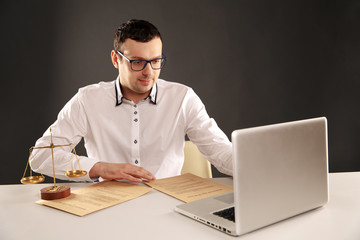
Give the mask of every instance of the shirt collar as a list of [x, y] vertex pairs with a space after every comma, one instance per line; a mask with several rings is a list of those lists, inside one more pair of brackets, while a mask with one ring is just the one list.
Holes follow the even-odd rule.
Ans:
[[152, 103], [156, 105], [157, 103], [157, 97], [158, 89], [157, 84], [156, 82], [153, 86], [151, 91], [149, 95], [150, 101]]
[[[116, 106], [122, 105], [121, 104], [123, 103], [123, 99], [126, 98], [122, 95], [121, 88], [119, 78], [119, 76], [115, 81], [115, 88]], [[149, 97], [150, 102], [154, 104], [157, 104], [157, 97], [158, 91], [157, 82], [152, 88], [152, 89], [149, 95], [146, 99], [148, 99]]]

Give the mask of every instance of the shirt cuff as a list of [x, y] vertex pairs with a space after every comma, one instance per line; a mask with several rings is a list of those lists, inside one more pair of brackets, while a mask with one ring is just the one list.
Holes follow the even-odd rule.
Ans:
[[90, 158], [83, 156], [79, 156], [80, 166], [81, 164], [82, 169], [86, 171], [87, 173], [86, 175], [78, 179], [80, 181], [94, 182], [98, 182], [99, 180], [99, 178], [98, 177], [92, 178], [90, 178], [89, 173], [92, 168], [99, 160], [93, 159], [94, 158]]

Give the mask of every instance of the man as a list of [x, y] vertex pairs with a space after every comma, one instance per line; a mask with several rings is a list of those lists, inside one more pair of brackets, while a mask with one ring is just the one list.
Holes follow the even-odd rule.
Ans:
[[[85, 181], [92, 181], [99, 178], [108, 179], [123, 179], [135, 182], [140, 182], [144, 179], [150, 180], [179, 175], [184, 161], [184, 150], [185, 134], [196, 144], [205, 157], [216, 167], [225, 174], [232, 174], [231, 149], [231, 144], [225, 134], [219, 129], [214, 120], [209, 117], [202, 102], [192, 89], [181, 84], [169, 82], [159, 79], [160, 70], [164, 65], [166, 59], [162, 51], [162, 39], [158, 30], [151, 23], [141, 20], [129, 20], [118, 28], [115, 34], [114, 49], [111, 53], [111, 59], [114, 66], [119, 72], [118, 78], [111, 82], [102, 82], [79, 89], [78, 93], [70, 100], [60, 112], [56, 121], [36, 143], [36, 147], [49, 145], [51, 127], [54, 145], [77, 144], [83, 137], [88, 157], [83, 156], [79, 157], [81, 168], [87, 171], [87, 175], [76, 180]], [[64, 171], [78, 168], [76, 158], [71, 159], [71, 147], [54, 148], [56, 178], [65, 179]], [[52, 162], [50, 152], [46, 149], [33, 150], [36, 161], [31, 164], [35, 171], [40, 171], [47, 175], [52, 175]]]

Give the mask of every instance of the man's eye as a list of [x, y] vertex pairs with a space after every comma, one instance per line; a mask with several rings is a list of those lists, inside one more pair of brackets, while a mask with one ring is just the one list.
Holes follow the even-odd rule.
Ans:
[[139, 61], [141, 60], [137, 61], [133, 61], [133, 64], [138, 65], [144, 64], [142, 62], [144, 61]]

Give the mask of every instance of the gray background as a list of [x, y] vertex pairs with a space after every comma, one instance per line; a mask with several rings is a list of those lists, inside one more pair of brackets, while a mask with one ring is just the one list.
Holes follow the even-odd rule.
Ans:
[[[15, 1], [0, 1], [1, 61], [1, 157], [0, 184], [18, 183], [24, 171], [28, 155], [28, 150], [56, 118], [58, 112], [80, 87], [101, 81], [110, 81], [116, 78], [117, 73], [110, 61], [114, 31], [119, 24], [131, 18], [145, 19], [155, 24], [162, 33], [164, 41], [164, 52], [169, 59], [160, 77], [191, 86], [205, 103], [208, 112], [228, 136], [236, 129], [322, 116], [327, 116], [329, 127], [329, 166], [331, 172], [360, 170], [359, 132], [360, 128], [359, 98], [360, 28], [360, 1], [302, 0], [268, 0], [166, 1], [113, 1]], [[77, 150], [84, 155], [84, 149]]]

